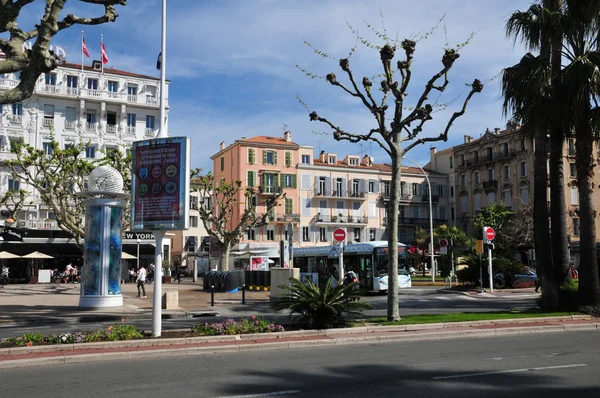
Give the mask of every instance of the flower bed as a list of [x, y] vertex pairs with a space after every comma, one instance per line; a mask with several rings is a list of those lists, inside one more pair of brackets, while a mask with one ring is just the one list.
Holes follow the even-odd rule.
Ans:
[[[121, 324], [102, 329], [91, 331], [45, 335], [41, 333], [32, 333], [17, 337], [8, 338], [0, 340], [0, 348], [20, 346], [69, 344], [131, 340], [149, 338], [153, 337], [146, 336], [134, 326]], [[231, 319], [222, 322], [211, 324], [206, 322], [197, 324], [190, 331], [164, 331], [162, 338], [207, 336], [280, 332], [284, 331], [283, 326], [269, 322], [254, 316], [250, 319], [242, 319], [238, 321]]]

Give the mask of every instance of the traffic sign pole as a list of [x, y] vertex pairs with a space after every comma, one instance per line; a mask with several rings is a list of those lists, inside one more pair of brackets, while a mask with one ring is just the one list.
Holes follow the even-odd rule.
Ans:
[[483, 231], [484, 243], [487, 243], [488, 247], [488, 268], [489, 278], [490, 292], [493, 292], [493, 279], [492, 258], [492, 254], [491, 243], [495, 236], [495, 232], [493, 228], [489, 227], [483, 227]]
[[492, 255], [491, 244], [488, 244], [488, 269], [489, 277], [490, 291], [493, 293], [494, 290], [493, 285], [492, 264]]
[[346, 238], [347, 234], [345, 229], [341, 228], [337, 228], [333, 234], [334, 240], [340, 242], [339, 262], [338, 265], [338, 284], [341, 284], [344, 276], [343, 271], [343, 254], [344, 242]]

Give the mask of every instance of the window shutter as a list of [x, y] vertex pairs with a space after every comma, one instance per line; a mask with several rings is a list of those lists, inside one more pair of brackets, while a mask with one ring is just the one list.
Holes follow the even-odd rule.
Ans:
[[346, 197], [347, 196], [347, 192], [348, 188], [347, 181], [344, 177], [342, 180], [342, 191], [341, 193], [342, 197]]
[[360, 179], [359, 182], [359, 193], [361, 193], [361, 194], [365, 192], [365, 181], [364, 179]]
[[285, 164], [287, 167], [291, 167], [292, 159], [291, 152], [285, 152]]
[[432, 183], [431, 186], [432, 191], [431, 194], [433, 196], [439, 195], [439, 193], [438, 188], [436, 183]]
[[256, 172], [254, 171], [248, 171], [248, 186], [249, 186], [253, 187], [256, 186]]
[[296, 175], [292, 175], [291, 177], [292, 183], [292, 188], [297, 188], [297, 177]]
[[374, 193], [379, 193], [380, 189], [379, 188], [379, 181], [375, 180], [374, 187]]
[[263, 150], [263, 164], [267, 164], [267, 151], [265, 150]]
[[277, 165], [277, 153], [275, 150], [273, 153], [273, 164], [276, 165]]

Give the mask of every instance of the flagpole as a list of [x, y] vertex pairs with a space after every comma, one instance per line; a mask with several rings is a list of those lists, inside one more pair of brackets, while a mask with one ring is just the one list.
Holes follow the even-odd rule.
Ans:
[[84, 57], [83, 50], [84, 36], [84, 32], [82, 29], [81, 34], [81, 68], [82, 74], [84, 71]]
[[103, 48], [103, 34], [101, 34], [101, 72], [103, 75], [103, 71], [104, 67], [103, 68], [104, 63]]
[[[162, 242], [165, 235], [165, 231], [155, 231], [155, 267], [154, 290], [152, 313], [152, 337], [160, 337], [162, 332], [162, 269], [163, 265], [162, 246]], [[155, 138], [168, 138], [165, 126], [165, 101], [166, 57], [166, 0], [162, 0], [162, 17], [161, 40], [161, 67], [160, 90], [160, 111], [159, 116], [160, 120], [159, 131]]]

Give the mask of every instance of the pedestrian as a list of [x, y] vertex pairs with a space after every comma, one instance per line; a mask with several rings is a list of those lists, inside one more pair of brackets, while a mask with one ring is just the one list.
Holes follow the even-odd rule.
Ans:
[[66, 278], [64, 283], [68, 283], [71, 282], [71, 278], [73, 267], [71, 263], [66, 264], [65, 273]]
[[181, 283], [181, 274], [179, 266], [176, 266], [175, 269], [175, 281], [178, 281], [178, 283]]
[[129, 270], [129, 282], [132, 283], [134, 282], [136, 275], [134, 267]]
[[[138, 293], [137, 297], [146, 298], [146, 295], [145, 286], [144, 286], [147, 273], [145, 268], [143, 267], [145, 266], [141, 266], [139, 270], [138, 270], [136, 282], [137, 282], [137, 287]], [[141, 291], [143, 291], [143, 295], [140, 295], [140, 288], [141, 286]]]

